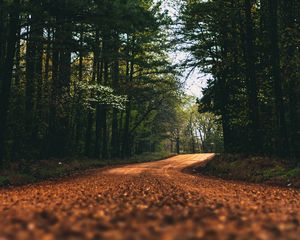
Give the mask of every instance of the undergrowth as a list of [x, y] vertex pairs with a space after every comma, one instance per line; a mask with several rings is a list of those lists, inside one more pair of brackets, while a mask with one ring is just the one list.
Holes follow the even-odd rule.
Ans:
[[138, 163], [154, 161], [161, 160], [175, 155], [167, 152], [158, 152], [156, 153], [145, 153], [141, 155], [136, 155], [130, 158], [126, 159], [113, 159], [109, 160], [89, 159], [78, 159], [74, 158], [58, 159], [52, 159], [36, 161], [22, 161], [18, 164], [14, 163], [9, 164], [4, 170], [0, 172], [0, 187], [11, 186], [16, 186], [28, 184], [46, 180], [54, 180], [62, 178], [78, 173], [80, 173], [86, 170], [95, 168], [99, 168], [111, 165], [119, 165], [133, 163]]
[[257, 183], [266, 183], [278, 185], [283, 186], [287, 186], [300, 187], [300, 166], [293, 166], [289, 164], [286, 160], [267, 157], [248, 157], [237, 155], [224, 154], [222, 155], [217, 155], [212, 161], [208, 162], [206, 166], [197, 170], [204, 174], [220, 177], [226, 179], [239, 180]]

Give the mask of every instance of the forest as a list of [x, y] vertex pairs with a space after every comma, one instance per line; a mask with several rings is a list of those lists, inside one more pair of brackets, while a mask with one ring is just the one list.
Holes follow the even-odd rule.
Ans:
[[0, 0], [0, 240], [175, 240], [182, 239], [217, 240], [262, 239], [298, 240], [300, 235], [300, 0]]
[[[114, 158], [125, 158], [147, 152], [167, 151], [176, 153], [217, 152], [238, 153], [257, 155], [278, 156], [296, 160], [300, 155], [299, 86], [299, 15], [300, 3], [295, 0], [278, 1], [266, 0], [257, 1], [247, 0], [178, 1], [176, 8], [177, 17], [170, 16], [168, 9], [161, 7], [164, 1], [102, 0], [67, 0], [61, 1], [49, 0], [0, 0], [0, 92], [0, 157], [2, 166], [21, 159], [34, 160], [74, 156], [103, 159]], [[203, 97], [197, 100], [183, 92], [182, 69], [197, 69], [208, 76], [208, 81], [203, 90]], [[177, 51], [187, 52], [189, 57], [179, 64], [172, 61], [169, 54]]]
[[278, 156], [298, 161], [300, 152], [300, 120], [299, 116], [300, 110], [300, 80], [300, 55], [299, 50], [300, 28], [299, 24], [300, 18], [300, 2], [296, 0], [262, 0], [258, 1], [248, 0], [214, 0], [210, 1], [184, 1], [180, 17], [183, 26], [180, 38], [186, 45], [185, 49], [191, 53], [192, 57], [186, 61], [187, 66], [200, 68], [211, 76], [207, 86], [204, 90], [204, 96], [199, 102], [202, 111], [210, 111], [221, 116], [222, 122], [225, 151], [231, 153], [244, 153], [254, 155]]
[[[172, 47], [168, 36], [172, 22], [169, 16], [161, 10], [160, 4], [148, 1], [49, 1], [32, 0], [32, 1], [0, 1], [1, 64], [0, 139], [0, 158], [2, 163], [27, 159], [63, 158], [67, 156], [83, 156], [91, 158], [127, 158], [134, 154], [163, 150], [164, 142], [168, 141], [168, 152], [177, 138], [172, 139], [176, 129], [172, 126], [183, 103], [184, 94], [181, 90], [178, 71], [168, 58], [167, 53]], [[189, 127], [187, 121], [184, 127]]]

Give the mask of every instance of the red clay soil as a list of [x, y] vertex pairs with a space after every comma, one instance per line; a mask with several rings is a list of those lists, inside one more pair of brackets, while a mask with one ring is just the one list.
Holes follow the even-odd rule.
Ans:
[[58, 182], [51, 182], [9, 189], [0, 189], [0, 240], [11, 239], [45, 240], [58, 239], [153, 239], [285, 239], [300, 239], [300, 190], [288, 189], [229, 181], [194, 175], [181, 171], [188, 166], [202, 162], [213, 155], [181, 155], [163, 161], [95, 170], [91, 171], [82, 176]]

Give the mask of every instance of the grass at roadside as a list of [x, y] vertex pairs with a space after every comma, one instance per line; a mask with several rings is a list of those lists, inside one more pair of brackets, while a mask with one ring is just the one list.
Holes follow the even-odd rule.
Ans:
[[142, 155], [136, 155], [128, 159], [115, 159], [109, 160], [87, 159], [78, 159], [74, 158], [66, 159], [54, 159], [35, 161], [23, 161], [18, 164], [10, 164], [5, 170], [0, 172], [0, 187], [15, 186], [23, 185], [37, 182], [45, 180], [54, 180], [70, 176], [74, 174], [82, 172], [89, 169], [98, 168], [104, 167], [110, 165], [117, 165], [135, 163], [149, 162], [154, 161], [161, 160], [175, 155], [167, 152], [159, 152], [157, 153], [146, 153]]
[[204, 167], [196, 169], [202, 174], [214, 176], [226, 179], [247, 181], [248, 182], [261, 183], [265, 183], [269, 184], [282, 186], [295, 187], [300, 188], [300, 167], [290, 166], [284, 161], [280, 159], [276, 159], [267, 157], [245, 157], [238, 155], [233, 155], [226, 154], [222, 155], [218, 155]]

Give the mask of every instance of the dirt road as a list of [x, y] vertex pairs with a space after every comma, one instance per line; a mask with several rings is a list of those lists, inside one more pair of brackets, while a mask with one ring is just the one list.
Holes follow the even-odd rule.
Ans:
[[90, 171], [82, 176], [54, 183], [45, 183], [6, 190], [0, 190], [0, 240], [11, 239], [45, 240], [58, 239], [166, 239], [300, 239], [300, 190], [295, 190], [225, 181], [202, 176], [195, 176], [181, 171], [188, 166], [205, 160], [212, 155], [181, 155], [163, 161]]

